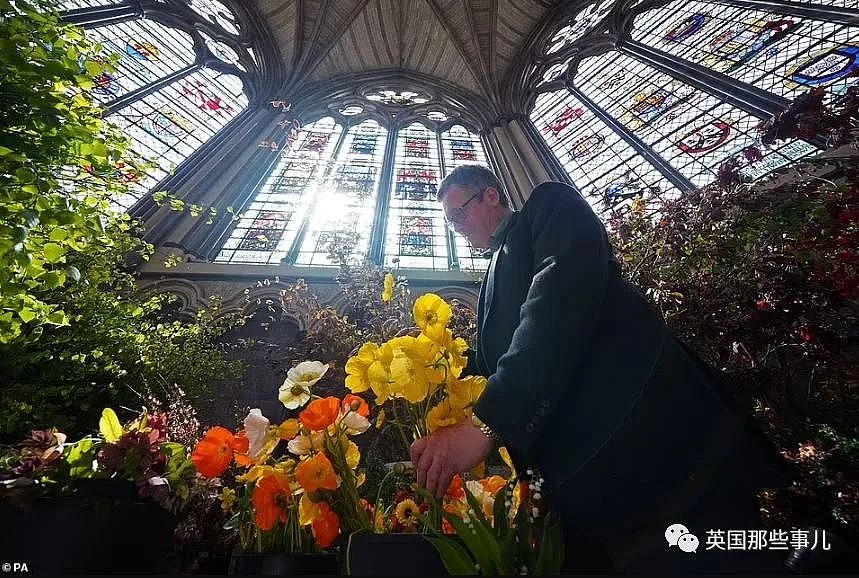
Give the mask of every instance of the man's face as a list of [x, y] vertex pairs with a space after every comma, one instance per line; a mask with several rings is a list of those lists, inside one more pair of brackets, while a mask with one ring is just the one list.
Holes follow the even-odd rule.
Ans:
[[482, 195], [474, 196], [476, 191], [457, 185], [451, 185], [441, 200], [446, 218], [453, 226], [455, 231], [466, 238], [473, 247], [481, 249], [486, 249], [490, 247], [490, 236], [494, 232], [493, 215], [498, 203], [498, 194], [493, 187], [484, 190]]

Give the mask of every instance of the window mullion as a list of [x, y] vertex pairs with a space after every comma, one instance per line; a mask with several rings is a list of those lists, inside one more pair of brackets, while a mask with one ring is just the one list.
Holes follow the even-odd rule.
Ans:
[[397, 142], [399, 133], [395, 125], [388, 129], [386, 145], [380, 179], [379, 190], [367, 258], [370, 262], [380, 265], [384, 265], [384, 245], [389, 209]]
[[579, 101], [612, 130], [635, 151], [642, 156], [668, 180], [680, 190], [690, 190], [695, 188], [694, 184], [677, 170], [665, 159], [646, 144], [624, 125], [604, 110], [580, 90], [570, 83], [567, 88]]
[[105, 112], [105, 116], [111, 115], [135, 102], [144, 98], [173, 83], [182, 79], [204, 67], [198, 63], [194, 63], [179, 70], [152, 83], [130, 92], [115, 100], [110, 102], [106, 107]]
[[79, 8], [60, 12], [61, 19], [65, 22], [83, 28], [92, 28], [119, 23], [143, 17], [144, 12], [139, 1], [135, 0], [128, 0], [121, 4]]
[[[302, 223], [290, 248], [282, 262], [292, 264], [297, 260], [302, 245], [306, 236], [314, 210], [320, 194], [321, 190], [317, 189], [316, 193], [310, 202], [303, 218]], [[339, 160], [341, 150], [347, 134], [349, 131], [344, 127], [339, 136], [327, 167], [324, 168], [317, 181], [321, 186], [326, 182], [334, 166]]]

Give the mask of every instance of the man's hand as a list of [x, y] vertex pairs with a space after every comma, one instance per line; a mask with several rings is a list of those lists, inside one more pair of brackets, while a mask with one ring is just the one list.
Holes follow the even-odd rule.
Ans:
[[494, 448], [494, 443], [475, 426], [468, 421], [456, 425], [442, 428], [423, 438], [417, 440], [411, 445], [410, 452], [412, 462], [416, 468], [418, 485], [424, 487], [438, 499], [442, 499], [451, 481], [454, 474], [469, 470], [485, 460]]

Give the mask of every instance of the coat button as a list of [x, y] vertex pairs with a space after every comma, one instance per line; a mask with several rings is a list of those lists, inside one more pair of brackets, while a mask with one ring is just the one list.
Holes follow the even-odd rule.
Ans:
[[541, 400], [540, 404], [543, 408], [547, 408], [551, 407], [551, 402], [549, 399], [545, 399], [545, 398]]
[[538, 407], [536, 411], [537, 415], [542, 416], [544, 416], [546, 412], [547, 411], [543, 408], [545, 407]]
[[535, 426], [533, 422], [532, 423], [528, 423], [525, 429], [527, 433], [533, 433]]

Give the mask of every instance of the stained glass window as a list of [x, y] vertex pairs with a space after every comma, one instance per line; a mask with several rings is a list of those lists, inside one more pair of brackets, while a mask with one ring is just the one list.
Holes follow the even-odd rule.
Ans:
[[[192, 33], [176, 29], [149, 17], [85, 28], [86, 37], [104, 47], [105, 52], [119, 57], [116, 69], [94, 79], [93, 98], [107, 105], [156, 83], [177, 72], [184, 71], [186, 75], [159, 89], [126, 104], [105, 118], [118, 125], [130, 137], [132, 150], [154, 164], [145, 178], [128, 171], [129, 195], [113, 200], [116, 208], [127, 209], [153, 186], [165, 177], [244, 109], [248, 103], [242, 80], [235, 76], [204, 68], [195, 70], [191, 67], [199, 60]], [[204, 17], [221, 26], [228, 32], [237, 33], [237, 27], [229, 28], [234, 17], [222, 3], [212, 0], [192, 0], [191, 5]], [[224, 43], [198, 31], [210, 51], [219, 58], [244, 70], [236, 50]], [[59, 3], [62, 10], [117, 4], [109, 0], [70, 0]]]
[[227, 32], [234, 35], [239, 35], [240, 31], [235, 17], [231, 11], [223, 3], [216, 0], [190, 0], [190, 6], [197, 12], [206, 19], [218, 25]]
[[566, 71], [569, 65], [571, 59], [569, 58], [562, 62], [554, 64], [547, 69], [542, 78], [543, 82], [551, 82], [560, 78]]
[[215, 260], [219, 262], [258, 264], [278, 264], [289, 252], [298, 235], [304, 220], [320, 193], [325, 175], [342, 127], [329, 118], [325, 118], [304, 127], [292, 146], [280, 152], [272, 151], [272, 155], [280, 155], [273, 170], [261, 185], [253, 201], [244, 213]]
[[100, 102], [109, 102], [131, 91], [143, 87], [184, 68], [194, 63], [196, 57], [192, 37], [188, 34], [151, 20], [138, 19], [86, 30], [87, 38], [102, 44], [108, 53], [117, 55], [121, 58], [113, 73], [105, 73], [95, 79], [96, 87], [93, 92]]
[[341, 146], [332, 170], [321, 188], [309, 220], [310, 228], [303, 241], [296, 261], [297, 265], [337, 265], [329, 260], [327, 246], [337, 233], [358, 234], [358, 241], [353, 247], [352, 256], [361, 261], [368, 250], [377, 201], [382, 166], [387, 138], [387, 131], [374, 120], [368, 120], [349, 129]]
[[63, 11], [84, 8], [104, 6], [121, 3], [124, 0], [63, 0], [58, 3], [58, 9]]
[[[487, 166], [488, 164], [479, 135], [473, 133], [460, 125], [455, 125], [441, 134], [441, 140], [443, 155], [443, 165], [445, 174], [449, 174], [456, 167], [467, 164], [476, 164]], [[489, 261], [483, 257], [484, 251], [473, 248], [463, 236], [453, 233], [457, 261], [460, 269], [485, 271]]]
[[566, 89], [539, 95], [531, 115], [532, 121], [569, 174], [572, 180], [596, 211], [601, 212], [615, 203], [639, 194], [645, 197], [656, 194], [663, 196], [673, 195], [679, 193], [668, 180], [607, 125], [590, 111]]
[[149, 171], [147, 179], [134, 183], [129, 197], [115, 200], [118, 207], [127, 208], [151, 187], [167, 175], [180, 163], [203, 144], [247, 106], [248, 101], [243, 92], [243, 84], [239, 78], [204, 68], [137, 101], [106, 118], [122, 128], [132, 141], [132, 148], [145, 158], [154, 160], [158, 165]]
[[210, 52], [222, 61], [231, 64], [244, 71], [246, 71], [245, 65], [241, 64], [239, 54], [232, 48], [223, 42], [217, 40], [202, 32], [201, 33]]
[[552, 37], [547, 53], [551, 54], [560, 50], [566, 47], [583, 36], [591, 29], [598, 24], [608, 15], [617, 0], [601, 0], [593, 3], [577, 14], [571, 23], [563, 27]]
[[[608, 52], [599, 56], [583, 59], [574, 81], [577, 87], [599, 107], [628, 128], [696, 185], [701, 186], [713, 181], [722, 162], [751, 145], [757, 145], [756, 127], [759, 119], [736, 109], [715, 97], [699, 91], [629, 56], [615, 52]], [[814, 147], [806, 143], [789, 142], [775, 149], [764, 149], [765, 158], [749, 171], [760, 173], [760, 166], [777, 167], [797, 158], [816, 152]]]
[[[397, 136], [394, 178], [392, 186], [384, 251], [384, 267], [423, 268], [437, 270], [449, 269], [447, 232], [440, 204], [435, 198], [441, 170], [436, 133], [416, 122], [400, 131]], [[427, 141], [427, 155], [423, 156], [423, 149], [409, 147], [409, 142]]]
[[[636, 18], [632, 38], [666, 52], [702, 65], [775, 94], [791, 98], [813, 87], [828, 87], [832, 92], [841, 93], [854, 83], [859, 72], [859, 28], [785, 15], [774, 12], [729, 6], [711, 2], [677, 0], [663, 7], [646, 12]], [[830, 0], [819, 4], [855, 8], [858, 3], [853, 0]]]
[[366, 95], [367, 100], [382, 102], [388, 104], [402, 106], [410, 106], [425, 103], [429, 101], [429, 97], [416, 92], [408, 91], [381, 90], [377, 92]]

